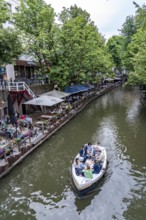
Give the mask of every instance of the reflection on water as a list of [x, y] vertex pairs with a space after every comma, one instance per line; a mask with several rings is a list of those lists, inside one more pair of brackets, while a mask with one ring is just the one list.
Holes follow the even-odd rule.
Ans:
[[[126, 219], [130, 220], [137, 219], [144, 220], [146, 215], [145, 207], [146, 197], [146, 185], [145, 181], [146, 175], [145, 155], [146, 151], [145, 147], [146, 139], [145, 131], [146, 129], [146, 119], [145, 110], [139, 102], [139, 95], [137, 90], [130, 90], [118, 88], [92, 102], [81, 114], [74, 118], [51, 138], [47, 141], [27, 158], [8, 175], [0, 181], [0, 205], [1, 203], [0, 219], [4, 220], [11, 219], [31, 220], [35, 219], [42, 220], [79, 219], [88, 220]], [[107, 148], [108, 156], [108, 168], [104, 176], [101, 180], [98, 185], [86, 194], [81, 196], [77, 192], [72, 182], [71, 173], [71, 167], [72, 161], [81, 146], [88, 141], [94, 142], [98, 141]]]

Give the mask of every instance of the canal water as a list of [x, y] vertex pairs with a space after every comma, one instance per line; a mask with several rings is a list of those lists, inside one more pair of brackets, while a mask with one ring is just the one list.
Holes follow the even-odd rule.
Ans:
[[[79, 114], [54, 135], [16, 167], [7, 176], [0, 180], [0, 220], [58, 220], [91, 220], [108, 220], [112, 219], [125, 220], [146, 220], [146, 110], [140, 102], [139, 91], [135, 89], [117, 88], [100, 97], [88, 105], [83, 112]], [[108, 168], [104, 177], [94, 189], [84, 195], [78, 195], [72, 182], [71, 175], [71, 167], [72, 161], [81, 146], [88, 141], [93, 142], [98, 141], [107, 148], [108, 156]]]

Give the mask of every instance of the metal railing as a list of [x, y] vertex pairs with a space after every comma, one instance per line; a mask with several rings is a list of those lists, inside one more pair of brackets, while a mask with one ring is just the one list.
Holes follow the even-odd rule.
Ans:
[[32, 96], [34, 98], [36, 98], [36, 96], [33, 92], [25, 82], [8, 82], [7, 85], [9, 91], [24, 91], [24, 90], [28, 92], [28, 94]]

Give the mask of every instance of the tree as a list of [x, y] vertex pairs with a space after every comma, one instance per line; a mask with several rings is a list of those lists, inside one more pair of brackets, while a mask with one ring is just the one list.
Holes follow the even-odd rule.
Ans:
[[59, 38], [59, 42], [60, 52], [58, 60], [56, 64], [56, 69], [52, 68], [51, 74], [51, 78], [57, 78], [57, 82], [63, 86], [67, 84], [81, 82], [85, 82], [90, 80], [95, 83], [96, 79], [96, 73], [100, 71], [100, 72], [105, 71], [107, 63], [109, 63], [104, 61], [109, 58], [105, 52], [105, 43], [104, 39], [98, 31], [97, 27], [94, 24], [90, 19], [90, 15], [86, 12], [74, 5], [68, 9], [64, 8], [60, 15], [61, 26]]
[[117, 68], [115, 69], [121, 70], [123, 65], [122, 60], [123, 44], [124, 38], [121, 36], [115, 36], [117, 35], [113, 36], [108, 40], [106, 45], [107, 47], [108, 52], [111, 54], [114, 64], [114, 66]]
[[124, 36], [125, 42], [125, 46], [127, 46], [130, 42], [131, 44], [132, 38], [132, 37], [136, 32], [135, 17], [133, 16], [128, 16], [127, 15], [126, 20], [122, 26], [122, 29], [119, 31], [121, 31], [121, 35]]
[[57, 32], [56, 30], [58, 26], [54, 24], [54, 20], [55, 14], [53, 9], [51, 6], [46, 4], [45, 1], [41, 0], [20, 0], [20, 7], [18, 8], [18, 12], [14, 14], [15, 24], [16, 28], [20, 31], [23, 42], [24, 49], [25, 53], [33, 56], [35, 60], [39, 63], [42, 73], [47, 73], [50, 71], [51, 65], [51, 60], [54, 59], [54, 48], [55, 40]]
[[20, 41], [18, 37], [18, 33], [13, 29], [9, 27], [4, 29], [3, 24], [10, 19], [8, 12], [7, 4], [2, 0], [0, 0], [0, 65], [3, 65], [8, 63], [12, 63], [17, 59], [21, 52], [21, 45]]
[[146, 33], [145, 29], [146, 25], [146, 6], [144, 5], [141, 7], [135, 3], [136, 8], [137, 8], [135, 17], [136, 33], [133, 35], [131, 43], [128, 45], [127, 50], [129, 54], [129, 59], [133, 67], [133, 68], [130, 74], [129, 73], [128, 84], [134, 85], [141, 84], [145, 84], [146, 86], [146, 66], [145, 68], [146, 58], [145, 52], [146, 48]]
[[9, 28], [5, 29], [0, 29], [0, 65], [11, 63], [13, 63], [17, 58], [18, 60], [19, 55], [21, 54], [22, 50], [21, 44], [17, 34], [13, 29]]
[[128, 48], [131, 54], [131, 61], [133, 64], [134, 69], [133, 70], [129, 76], [128, 84], [146, 84], [146, 64], [145, 66], [146, 60], [146, 56], [145, 52], [146, 48], [146, 31], [139, 29], [136, 34], [135, 34], [133, 38], [133, 42], [129, 45], [129, 48]]
[[132, 39], [134, 35], [137, 31], [137, 29], [135, 23], [135, 17], [133, 16], [128, 16], [126, 19], [126, 20], [122, 26], [121, 33], [121, 34], [123, 37], [123, 41], [122, 52], [123, 50], [122, 57], [122, 61], [123, 67], [124, 65], [127, 70], [128, 71], [134, 70], [133, 69], [133, 65], [131, 61], [131, 53], [129, 53], [128, 47], [132, 41]]
[[137, 29], [141, 28], [141, 29], [145, 30], [146, 26], [146, 6], [144, 3], [142, 7], [141, 7], [134, 2], [134, 4], [136, 7], [137, 8], [135, 18], [135, 22]]
[[9, 15], [8, 11], [7, 4], [4, 0], [0, 0], [0, 26], [2, 29], [3, 25], [2, 27], [3, 23], [4, 23], [9, 20]]

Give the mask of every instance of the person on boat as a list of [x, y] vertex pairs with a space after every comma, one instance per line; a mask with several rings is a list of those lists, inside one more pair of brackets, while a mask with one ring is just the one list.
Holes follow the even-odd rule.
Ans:
[[100, 142], [99, 143], [98, 141], [97, 146], [100, 151], [102, 148], [100, 144]]
[[90, 157], [92, 160], [93, 154], [93, 145], [90, 143], [88, 143], [87, 155], [89, 159]]
[[82, 171], [85, 167], [84, 163], [81, 161], [80, 163], [79, 158], [76, 158], [75, 161], [75, 167], [76, 175], [82, 175]]
[[84, 151], [86, 156], [87, 156], [88, 144], [89, 143], [85, 144], [84, 145]]
[[83, 145], [81, 149], [79, 151], [80, 157], [84, 158], [83, 159], [83, 162], [85, 162], [87, 158], [87, 153], [85, 152], [87, 152], [84, 145]]
[[82, 171], [84, 174], [84, 176], [90, 179], [94, 178], [93, 177], [92, 169], [90, 167], [88, 163], [86, 169], [83, 169]]
[[99, 161], [97, 160], [96, 159], [93, 167], [93, 173], [98, 174], [100, 171], [102, 166], [101, 165]]
[[80, 157], [84, 157], [85, 154], [85, 150], [83, 145], [79, 151]]
[[104, 155], [105, 157], [103, 150], [99, 150], [99, 154], [95, 156], [95, 160], [98, 160], [96, 161], [102, 162], [104, 159]]
[[98, 157], [101, 151], [97, 144], [96, 143], [93, 147], [93, 154], [94, 160]]

